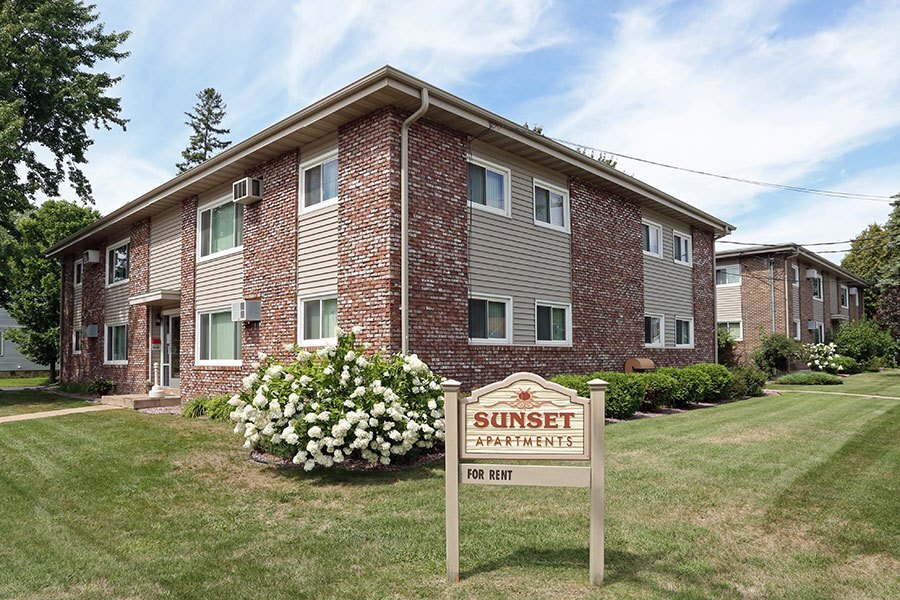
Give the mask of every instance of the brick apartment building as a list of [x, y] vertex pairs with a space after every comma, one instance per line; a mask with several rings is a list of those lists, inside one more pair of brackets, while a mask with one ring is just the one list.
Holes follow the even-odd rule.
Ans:
[[716, 317], [719, 325], [729, 328], [738, 342], [738, 352], [744, 356], [753, 351], [760, 341], [760, 333], [781, 333], [805, 343], [825, 341], [842, 323], [860, 318], [863, 313], [863, 290], [865, 282], [839, 266], [797, 244], [784, 244], [716, 253]]
[[[388, 66], [291, 116], [137, 198], [52, 248], [48, 254], [62, 261], [62, 379], [112, 378], [119, 392], [143, 392], [155, 362], [162, 364], [163, 384], [181, 388], [183, 398], [234, 390], [259, 351], [286, 356], [285, 344], [319, 347], [333, 335], [334, 325], [365, 327], [361, 337], [383, 350], [416, 352], [437, 372], [472, 387], [521, 369], [546, 374], [622, 368], [626, 358], [644, 355], [671, 366], [715, 359], [714, 241], [734, 227], [612, 168]], [[254, 180], [261, 180], [261, 198], [254, 198]], [[243, 314], [232, 305], [246, 300]]]

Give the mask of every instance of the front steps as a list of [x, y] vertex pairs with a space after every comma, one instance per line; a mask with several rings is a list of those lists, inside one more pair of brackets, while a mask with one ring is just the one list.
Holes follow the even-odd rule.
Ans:
[[166, 388], [166, 396], [162, 398], [152, 398], [147, 394], [126, 394], [101, 396], [100, 403], [108, 405], [137, 410], [151, 408], [177, 406], [181, 404], [181, 398], [179, 394], [172, 390]]

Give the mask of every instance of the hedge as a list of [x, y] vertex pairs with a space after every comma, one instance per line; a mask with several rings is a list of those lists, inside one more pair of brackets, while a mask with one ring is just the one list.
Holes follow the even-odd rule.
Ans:
[[678, 405], [684, 392], [678, 380], [669, 374], [656, 372], [649, 372], [641, 375], [645, 385], [645, 392], [644, 401], [642, 407], [647, 410], [654, 411], [659, 409], [664, 406], [674, 406]]
[[641, 375], [612, 372], [597, 372], [587, 375], [558, 375], [550, 378], [550, 381], [571, 389], [575, 389], [579, 396], [587, 398], [590, 393], [587, 382], [593, 379], [602, 379], [609, 384], [606, 391], [606, 416], [612, 418], [626, 418], [632, 415], [640, 408], [644, 401], [645, 391], [645, 385]]
[[704, 400], [708, 402], [723, 401], [729, 399], [731, 395], [732, 374], [725, 366], [717, 364], [702, 363], [686, 367], [687, 370], [703, 372], [710, 377], [710, 385], [706, 388], [703, 396]]
[[731, 371], [732, 381], [730, 392], [731, 398], [738, 399], [746, 397], [759, 396], [763, 395], [763, 389], [767, 379], [766, 373], [751, 365], [737, 366]]
[[797, 373], [785, 375], [774, 381], [778, 384], [797, 385], [836, 385], [843, 384], [843, 380], [838, 376], [822, 372], [806, 372], [804, 373]]

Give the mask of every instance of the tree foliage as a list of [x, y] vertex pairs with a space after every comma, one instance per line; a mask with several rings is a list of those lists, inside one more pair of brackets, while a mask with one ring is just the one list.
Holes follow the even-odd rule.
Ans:
[[230, 130], [220, 126], [225, 116], [226, 106], [220, 93], [213, 88], [206, 88], [197, 94], [198, 101], [192, 112], [185, 113], [189, 120], [185, 122], [192, 130], [189, 140], [189, 145], [182, 153], [183, 161], [176, 164], [179, 172], [183, 172], [206, 161], [218, 151], [227, 148], [232, 142], [224, 140], [219, 137], [229, 134]]
[[879, 303], [880, 293], [878, 286], [889, 258], [889, 251], [885, 241], [885, 229], [877, 223], [873, 223], [855, 237], [851, 245], [851, 249], [841, 262], [842, 267], [855, 274], [870, 284], [864, 291], [864, 307], [866, 316], [872, 316], [876, 313]]
[[130, 32], [106, 33], [94, 6], [75, 0], [3, 0], [0, 4], [0, 228], [10, 229], [15, 215], [26, 211], [39, 193], [52, 197], [58, 197], [60, 186], [67, 178], [79, 199], [87, 203], [93, 202], [91, 186], [81, 167], [86, 161], [86, 151], [93, 142], [87, 131], [88, 123], [95, 128], [125, 127], [127, 120], [121, 117], [120, 99], [107, 94], [121, 78], [94, 69], [98, 62], [109, 60], [120, 61], [129, 54], [118, 50]]
[[0, 271], [3, 275], [0, 281], [0, 303], [23, 328], [9, 332], [10, 340], [16, 343], [23, 354], [36, 363], [51, 366], [51, 378], [55, 378], [55, 364], [59, 358], [60, 284], [61, 270], [56, 260], [44, 257], [44, 252], [51, 246], [99, 218], [100, 214], [94, 209], [62, 200], [48, 201], [18, 217], [14, 223], [14, 233], [0, 238]]

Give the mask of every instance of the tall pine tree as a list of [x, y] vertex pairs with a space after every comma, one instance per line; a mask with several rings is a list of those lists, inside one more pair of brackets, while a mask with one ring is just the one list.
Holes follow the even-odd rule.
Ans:
[[227, 148], [232, 142], [220, 138], [231, 131], [220, 126], [225, 116], [226, 107], [221, 95], [213, 88], [206, 88], [197, 94], [198, 101], [193, 111], [184, 113], [189, 119], [186, 123], [193, 131], [189, 139], [189, 145], [182, 153], [183, 162], [175, 164], [180, 173], [204, 162], [218, 151]]

